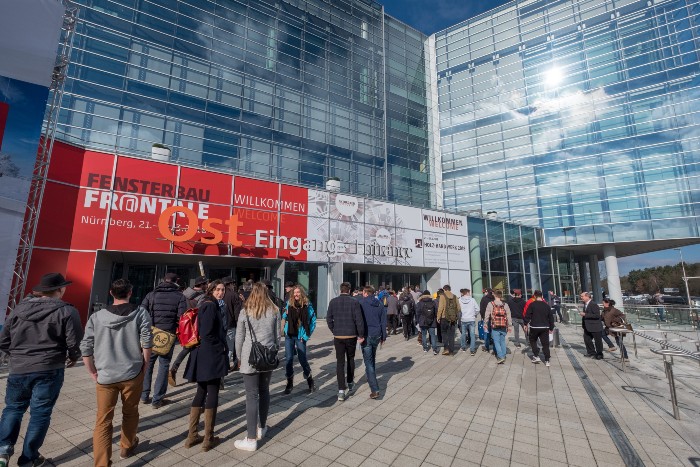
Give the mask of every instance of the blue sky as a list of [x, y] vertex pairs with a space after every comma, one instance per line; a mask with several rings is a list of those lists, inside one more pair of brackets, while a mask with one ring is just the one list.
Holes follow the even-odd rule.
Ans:
[[409, 0], [379, 0], [385, 7], [385, 12], [428, 35], [445, 29], [469, 18], [508, 2], [501, 0]]

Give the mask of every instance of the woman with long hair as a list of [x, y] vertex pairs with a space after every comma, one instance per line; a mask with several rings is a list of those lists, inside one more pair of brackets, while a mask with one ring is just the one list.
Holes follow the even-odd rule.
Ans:
[[282, 316], [282, 325], [284, 329], [285, 343], [286, 374], [287, 384], [284, 393], [288, 394], [292, 392], [294, 371], [293, 365], [295, 350], [300, 364], [302, 368], [304, 377], [307, 381], [310, 393], [314, 391], [315, 387], [306, 351], [306, 344], [315, 329], [316, 321], [315, 311], [302, 286], [296, 285], [292, 290]]
[[[225, 286], [221, 280], [216, 280], [209, 283], [206, 296], [200, 304], [198, 311], [197, 322], [200, 344], [193, 349], [188, 360], [184, 376], [188, 381], [197, 383], [197, 391], [191, 405], [188, 435], [185, 444], [186, 449], [202, 442], [202, 450], [206, 452], [219, 444], [220, 440], [213, 435], [218, 405], [219, 390], [221, 381], [228, 371], [228, 353], [225, 328], [219, 303], [223, 298], [225, 291]], [[198, 427], [200, 416], [204, 411], [205, 431], [204, 438], [198, 434]]]
[[236, 440], [234, 446], [238, 449], [254, 452], [257, 448], [257, 440], [261, 440], [267, 432], [266, 422], [269, 409], [270, 397], [269, 389], [272, 371], [259, 372], [249, 364], [254, 334], [256, 341], [267, 347], [279, 345], [279, 310], [272, 301], [269, 296], [267, 287], [262, 282], [256, 282], [252, 287], [251, 291], [239, 316], [235, 341], [236, 345], [236, 352], [240, 357], [240, 372], [243, 376], [246, 394], [246, 405], [247, 437], [241, 440]]

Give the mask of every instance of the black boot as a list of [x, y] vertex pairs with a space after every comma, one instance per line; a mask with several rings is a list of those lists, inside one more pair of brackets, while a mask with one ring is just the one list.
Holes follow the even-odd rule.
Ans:
[[313, 393], [314, 392], [316, 388], [315, 387], [314, 381], [312, 376], [310, 376], [307, 378], [307, 382], [309, 387], [309, 393]]
[[291, 378], [287, 378], [287, 384], [284, 391], [284, 394], [289, 394], [292, 392], [293, 384], [293, 377]]

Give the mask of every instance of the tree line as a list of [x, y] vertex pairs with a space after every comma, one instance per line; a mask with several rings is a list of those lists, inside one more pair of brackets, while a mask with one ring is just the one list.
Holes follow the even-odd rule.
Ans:
[[[677, 288], [680, 295], [685, 296], [686, 291], [683, 279], [683, 269], [680, 262], [674, 265], [654, 267], [637, 270], [631, 270], [629, 274], [620, 278], [622, 289], [631, 295], [640, 294], [652, 294], [659, 290], [663, 291], [664, 288]], [[700, 276], [700, 263], [685, 264], [687, 277]], [[688, 283], [691, 296], [700, 295], [700, 279], [691, 279]]]

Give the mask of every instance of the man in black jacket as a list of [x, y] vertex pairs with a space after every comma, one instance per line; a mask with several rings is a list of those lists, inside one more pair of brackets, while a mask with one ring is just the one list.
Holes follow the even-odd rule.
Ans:
[[525, 301], [522, 297], [522, 293], [521, 289], [513, 289], [512, 294], [506, 302], [508, 305], [511, 312], [511, 316], [513, 323], [515, 348], [521, 347], [519, 336], [519, 331], [522, 326], [524, 330], [524, 323], [523, 318]]
[[222, 281], [226, 287], [225, 294], [223, 299], [226, 305], [229, 314], [227, 336], [227, 342], [229, 349], [229, 365], [231, 370], [237, 369], [238, 365], [238, 360], [235, 351], [235, 337], [238, 320], [243, 303], [237, 290], [235, 282], [232, 277], [228, 276], [222, 279]]
[[530, 304], [524, 318], [524, 325], [528, 329], [530, 346], [533, 353], [532, 362], [537, 364], [541, 362], [539, 355], [539, 349], [537, 343], [538, 338], [542, 347], [545, 360], [545, 366], [550, 367], [550, 355], [549, 334], [554, 330], [554, 318], [551, 312], [550, 306], [544, 301], [542, 291], [536, 289], [533, 294], [535, 300]]
[[350, 296], [351, 284], [344, 281], [340, 286], [340, 295], [329, 302], [326, 319], [328, 327], [334, 336], [334, 345], [336, 353], [336, 369], [339, 392], [338, 401], [344, 401], [346, 397], [346, 389], [349, 395], [354, 389], [355, 354], [357, 342], [364, 343], [365, 331], [365, 322], [360, 303]]
[[17, 441], [23, 416], [29, 407], [31, 415], [24, 440], [22, 453], [18, 460], [18, 465], [43, 465], [44, 461], [38, 450], [43, 445], [49, 426], [52, 412], [63, 384], [65, 367], [72, 367], [80, 356], [79, 345], [84, 335], [78, 311], [71, 305], [61, 300], [70, 281], [66, 281], [61, 273], [50, 273], [43, 276], [40, 283], [32, 288], [33, 293], [17, 305], [8, 316], [0, 335], [0, 351], [9, 354], [9, 372], [5, 397], [5, 405], [0, 422], [0, 464], [9, 465], [9, 459], [14, 452], [14, 446]]
[[[584, 303], [584, 307], [583, 311], [579, 313], [582, 318], [582, 326], [584, 330], [584, 341], [586, 348], [588, 357], [599, 359], [603, 359], [603, 344], [602, 339], [603, 325], [601, 319], [600, 307], [593, 301], [590, 292], [582, 292], [580, 298]], [[592, 343], [595, 342], [595, 347]]]
[[[177, 285], [178, 276], [174, 273], [166, 273], [163, 280], [153, 291], [148, 293], [141, 304], [149, 313], [152, 323], [155, 328], [175, 334], [178, 327], [179, 318], [187, 309], [187, 300]], [[172, 358], [174, 348], [174, 344], [167, 355], [153, 355], [146, 368], [141, 399], [142, 403], [152, 403], [152, 407], [157, 409], [164, 405], [164, 397], [167, 390], [170, 362]], [[156, 361], [160, 363], [153, 391], [153, 398], [149, 398], [151, 387], [153, 372]]]
[[[495, 298], [493, 290], [489, 288], [485, 290], [485, 294], [482, 298], [480, 302], [480, 310], [481, 320], [484, 321], [485, 317], [486, 310], [489, 303], [494, 302]], [[484, 333], [484, 345], [482, 348], [483, 351], [489, 352], [490, 350], [491, 336], [488, 328], [483, 329]]]

